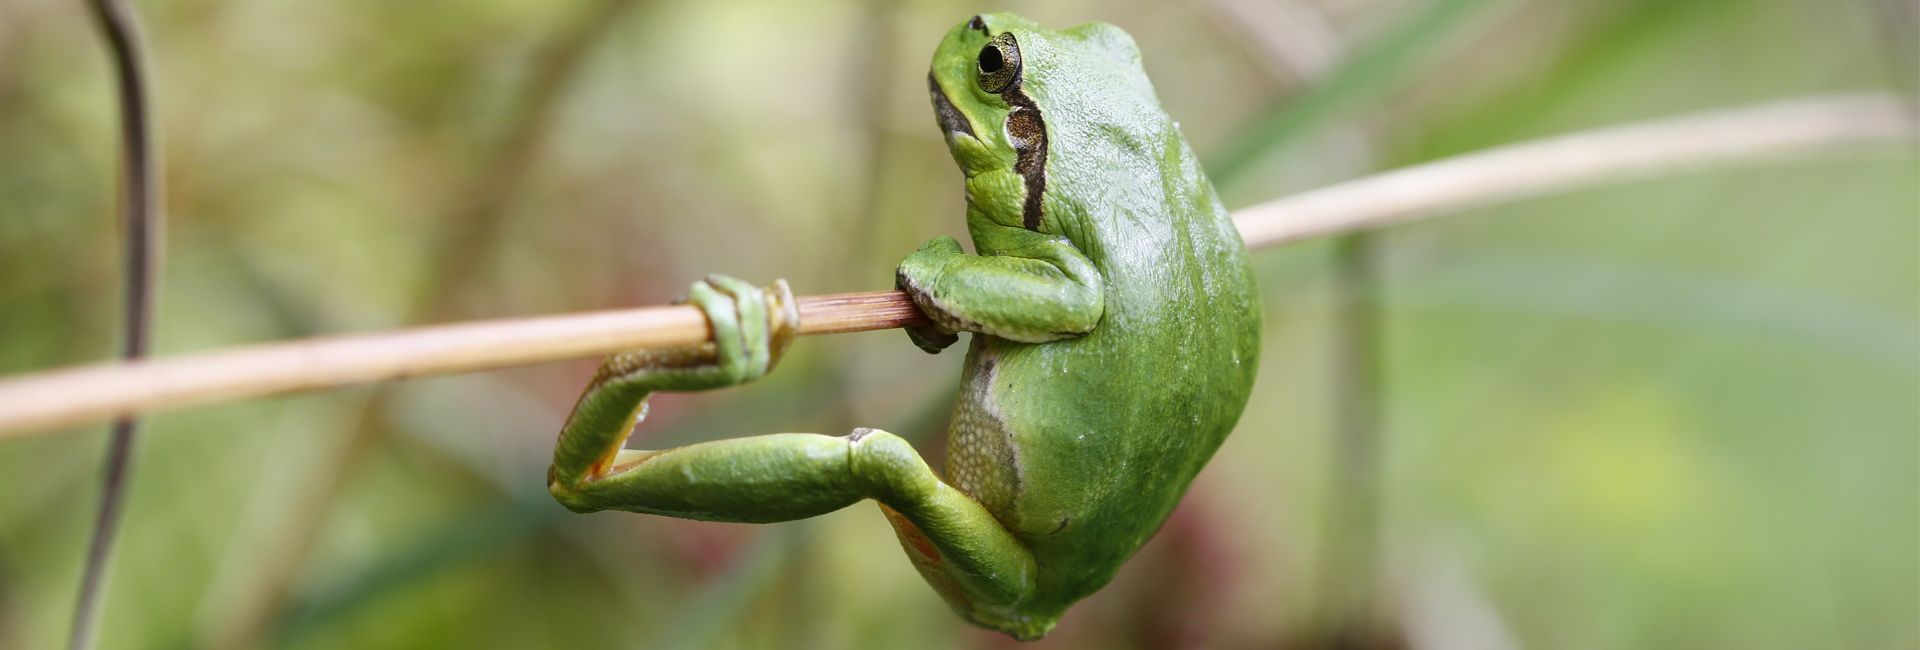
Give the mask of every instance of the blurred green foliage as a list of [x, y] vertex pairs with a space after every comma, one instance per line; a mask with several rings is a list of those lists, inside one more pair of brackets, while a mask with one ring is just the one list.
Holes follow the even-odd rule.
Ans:
[[[433, 321], [664, 303], [705, 272], [790, 281], [804, 294], [889, 288], [895, 261], [926, 238], [963, 232], [959, 181], [921, 93], [925, 62], [940, 34], [976, 11], [1007, 8], [1056, 26], [1105, 19], [1134, 33], [1164, 102], [1208, 160], [1234, 160], [1233, 206], [1378, 170], [1568, 130], [1811, 93], [1898, 88], [1915, 55], [1883, 2], [1828, 0], [1289, 0], [1294, 31], [1320, 29], [1332, 69], [1292, 68], [1245, 0], [1025, 2], [996, 8], [966, 2], [155, 0], [141, 2], [154, 48], [171, 217], [157, 349], [163, 353]], [[1386, 231], [1371, 239], [1382, 283], [1377, 619], [1416, 648], [1916, 648], [1920, 628], [1920, 157], [1896, 151], [1669, 178], [1542, 198]], [[101, 636], [107, 648], [376, 647], [980, 648], [1012, 645], [955, 619], [912, 570], [871, 505], [777, 527], [707, 524], [617, 513], [571, 516], [545, 497], [541, 480], [557, 424], [594, 364], [579, 362], [193, 409], [156, 417], [142, 445]], [[1244, 648], [1310, 644], [1329, 625], [1317, 591], [1342, 580], [1324, 565], [1333, 468], [1329, 246], [1313, 242], [1257, 255], [1269, 317], [1263, 373], [1243, 423], [1167, 527], [1107, 590], [1075, 609], [1041, 648]], [[82, 4], [67, 0], [0, 3], [0, 374], [107, 358], [117, 310], [113, 103], [103, 52]], [[881, 427], [913, 437], [935, 462], [959, 356], [923, 356], [896, 332], [808, 339], [765, 382], [729, 392], [659, 398], [635, 445], [651, 447], [751, 433]], [[94, 502], [103, 436], [92, 428], [0, 444], [0, 649], [63, 643]]]

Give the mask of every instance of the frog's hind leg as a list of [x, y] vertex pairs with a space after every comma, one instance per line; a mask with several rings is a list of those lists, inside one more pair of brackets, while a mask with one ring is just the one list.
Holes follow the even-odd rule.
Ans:
[[614, 509], [712, 521], [766, 523], [806, 518], [837, 510], [867, 498], [880, 502], [922, 574], [958, 612], [971, 621], [1025, 638], [1036, 638], [1053, 624], [1050, 616], [1039, 628], [1031, 618], [1019, 614], [1036, 589], [1037, 569], [1032, 553], [978, 502], [940, 480], [905, 440], [885, 431], [859, 429], [847, 436], [789, 433], [719, 440], [658, 451], [619, 450], [601, 476], [590, 475], [573, 484], [550, 478], [550, 489], [556, 498], [575, 511]]
[[633, 428], [645, 417], [647, 400], [654, 392], [690, 392], [734, 386], [758, 379], [769, 371], [798, 331], [798, 310], [790, 291], [782, 279], [764, 291], [737, 279], [716, 275], [691, 285], [688, 301], [703, 311], [713, 332], [712, 343], [624, 352], [607, 357], [578, 401], [559, 434], [548, 482], [557, 485], [576, 485], [606, 474], [618, 457]]
[[764, 291], [735, 279], [715, 276], [693, 286], [688, 300], [705, 312], [714, 332], [712, 344], [630, 352], [609, 356], [561, 429], [548, 479], [550, 492], [565, 506], [579, 512], [614, 509], [714, 521], [765, 523], [813, 517], [871, 498], [883, 504], [923, 574], [967, 619], [1028, 638], [1033, 634], [1008, 625], [1002, 612], [1016, 609], [1033, 594], [1037, 571], [1032, 553], [976, 500], [940, 481], [907, 442], [887, 432], [862, 428], [845, 437], [792, 433], [720, 440], [657, 451], [622, 449], [633, 427], [645, 416], [646, 400], [654, 392], [708, 390], [752, 381], [767, 373], [797, 329], [797, 309], [783, 281]]
[[1003, 631], [1025, 642], [1041, 638], [1052, 628], [1064, 608], [1035, 602], [1039, 590], [1036, 559], [1027, 545], [1005, 528], [979, 501], [938, 479], [906, 441], [885, 431], [861, 429], [848, 437], [856, 441], [855, 471], [880, 503], [909, 557], [922, 575], [959, 615], [978, 625]]
[[614, 509], [709, 521], [768, 523], [801, 519], [839, 510], [866, 497], [853, 474], [849, 438], [799, 433], [786, 433], [712, 441], [658, 451], [620, 450], [606, 473], [571, 485], [551, 480], [549, 489], [561, 503], [578, 512]]
[[903, 539], [915, 545], [917, 564], [930, 557], [938, 567], [964, 581], [972, 597], [995, 602], [1016, 603], [1028, 593], [1034, 577], [1032, 553], [977, 501], [939, 480], [908, 442], [888, 432], [859, 428], [850, 435], [838, 437], [804, 433], [786, 433], [718, 440], [658, 451], [619, 450], [602, 474], [585, 476], [573, 483], [551, 475], [548, 488], [563, 505], [580, 512], [613, 509], [711, 521], [769, 523], [818, 516], [871, 497], [882, 504], [901, 529]]

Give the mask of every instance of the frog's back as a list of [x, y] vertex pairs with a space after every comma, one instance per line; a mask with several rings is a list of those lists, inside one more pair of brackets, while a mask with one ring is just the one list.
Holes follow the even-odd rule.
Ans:
[[1049, 165], [1044, 220], [1047, 231], [1066, 236], [1095, 263], [1103, 275], [1105, 310], [1100, 323], [1085, 337], [1029, 345], [986, 335], [975, 335], [949, 441], [948, 479], [980, 501], [1033, 549], [1041, 567], [1040, 599], [1067, 604], [1099, 588], [1154, 533], [1236, 422], [1247, 400], [1259, 354], [1260, 308], [1244, 244], [1176, 126], [1163, 113], [1148, 87], [1142, 102], [1085, 113], [1063, 106], [1046, 123], [1052, 158], [1100, 162], [1087, 165]]

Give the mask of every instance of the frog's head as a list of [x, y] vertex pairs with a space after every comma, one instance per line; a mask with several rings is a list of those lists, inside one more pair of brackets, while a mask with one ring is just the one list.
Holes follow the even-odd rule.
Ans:
[[[929, 75], [929, 89], [936, 116], [953, 156], [967, 177], [968, 201], [995, 224], [1040, 230], [1044, 196], [1049, 185], [1049, 159], [1060, 160], [1064, 149], [1105, 133], [1129, 141], [1152, 137], [1140, 128], [1159, 129], [1159, 118], [1142, 122], [1138, 117], [1143, 106], [1152, 117], [1160, 115], [1158, 102], [1142, 68], [1137, 48], [1126, 32], [1106, 23], [1088, 23], [1063, 31], [1049, 30], [1015, 14], [980, 14], [950, 30], [936, 51]], [[1096, 152], [1066, 152], [1096, 165]]]

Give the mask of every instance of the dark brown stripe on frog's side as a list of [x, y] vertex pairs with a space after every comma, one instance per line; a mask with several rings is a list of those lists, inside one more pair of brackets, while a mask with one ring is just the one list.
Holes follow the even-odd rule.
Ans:
[[1017, 156], [1014, 169], [1022, 177], [1026, 191], [1023, 209], [1023, 226], [1030, 230], [1038, 231], [1042, 221], [1043, 200], [1046, 184], [1045, 170], [1048, 150], [1048, 141], [1042, 113], [1039, 107], [1024, 91], [1021, 78], [1017, 78], [1001, 96], [1012, 109], [1004, 122], [1007, 134], [1014, 139]]

